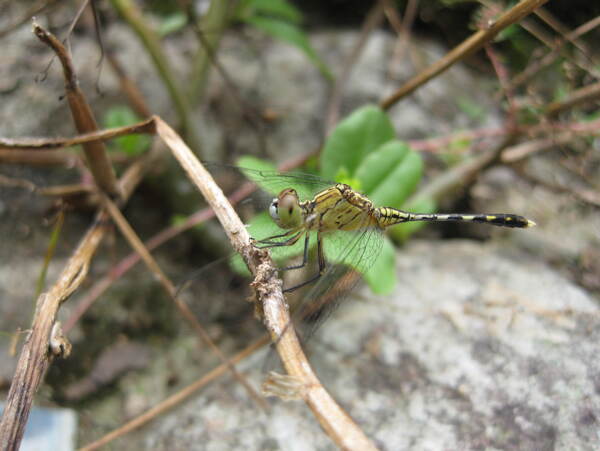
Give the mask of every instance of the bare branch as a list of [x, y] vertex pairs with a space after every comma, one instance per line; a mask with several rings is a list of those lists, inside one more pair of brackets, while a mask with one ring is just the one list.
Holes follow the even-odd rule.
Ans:
[[486, 43], [492, 40], [501, 30], [518, 21], [549, 0], [525, 0], [520, 2], [501, 16], [496, 22], [490, 24], [488, 28], [480, 30], [446, 54], [443, 58], [437, 61], [405, 83], [401, 88], [380, 103], [381, 108], [386, 109], [390, 108], [401, 99], [453, 65], [453, 64], [478, 50]]
[[109, 140], [121, 136], [136, 134], [154, 134], [154, 120], [148, 119], [131, 125], [102, 130], [93, 131], [88, 133], [83, 133], [77, 136], [70, 138], [20, 138], [18, 139], [0, 138], [0, 150], [5, 149], [36, 150], [40, 151], [63, 148], [77, 145]]
[[96, 215], [96, 221], [83, 238], [60, 275], [54, 286], [47, 292], [40, 295], [38, 299], [31, 332], [23, 346], [7, 398], [6, 404], [0, 424], [0, 449], [5, 450], [18, 450], [29, 415], [34, 396], [53, 357], [49, 352], [51, 332], [60, 306], [79, 286], [87, 273], [90, 261], [102, 239], [107, 228], [105, 221], [108, 217], [102, 212]]
[[[78, 131], [84, 133], [97, 131], [98, 127], [91, 109], [79, 87], [77, 79], [68, 50], [64, 46], [57, 38], [35, 22], [32, 31], [41, 41], [49, 46], [57, 55], [63, 67], [66, 94], [74, 122]], [[91, 141], [83, 145], [84, 150], [90, 169], [99, 188], [111, 196], [120, 197], [116, 176], [109, 160], [105, 146], [100, 141]]]

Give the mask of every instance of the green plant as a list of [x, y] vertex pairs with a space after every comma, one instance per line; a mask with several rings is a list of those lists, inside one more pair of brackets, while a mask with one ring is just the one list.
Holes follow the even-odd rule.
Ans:
[[[116, 138], [109, 145], [110, 149], [121, 151], [130, 156], [136, 156], [146, 151], [150, 147], [151, 139], [149, 136], [140, 134], [141, 135], [129, 135]], [[103, 117], [103, 123], [104, 127], [109, 128], [120, 127], [135, 124], [141, 120], [130, 108], [123, 106], [116, 106], [109, 109]]]

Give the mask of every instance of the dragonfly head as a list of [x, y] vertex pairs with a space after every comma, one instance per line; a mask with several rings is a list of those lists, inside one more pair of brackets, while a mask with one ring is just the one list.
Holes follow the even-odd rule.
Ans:
[[288, 188], [279, 193], [278, 197], [274, 198], [269, 208], [270, 215], [278, 226], [284, 229], [290, 229], [298, 227], [302, 225], [302, 210], [297, 193], [294, 189]]

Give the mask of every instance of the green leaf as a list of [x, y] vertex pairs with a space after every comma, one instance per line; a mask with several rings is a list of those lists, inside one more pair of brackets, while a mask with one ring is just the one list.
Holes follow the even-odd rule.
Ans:
[[240, 171], [244, 174], [247, 179], [254, 182], [262, 190], [273, 195], [276, 195], [283, 189], [288, 187], [286, 186], [279, 187], [272, 184], [263, 183], [263, 180], [251, 171], [256, 171], [270, 173], [276, 172], [276, 166], [268, 161], [251, 156], [243, 156], [238, 159], [236, 163], [239, 167]]
[[355, 175], [361, 182], [364, 192], [376, 206], [401, 207], [409, 195], [413, 193], [420, 180], [422, 173], [422, 160], [419, 154], [410, 149], [407, 144], [396, 140], [392, 140], [384, 144], [365, 158], [357, 169]]
[[375, 106], [366, 106], [357, 110], [341, 121], [328, 137], [320, 157], [320, 163], [322, 176], [327, 179], [333, 179], [343, 167], [352, 177], [362, 160], [369, 154], [386, 142], [395, 138], [395, 131], [388, 117], [382, 110]]
[[175, 32], [182, 30], [188, 22], [188, 18], [186, 14], [182, 11], [176, 11], [164, 17], [164, 19], [159, 25], [157, 31], [160, 36], [163, 37]]
[[[600, 110], [594, 110], [596, 111], [592, 111], [588, 114], [582, 114], [581, 118], [583, 122], [589, 122], [597, 120], [600, 116]], [[589, 137], [594, 140], [594, 139], [596, 139], [591, 136]]]
[[346, 184], [350, 186], [355, 190], [362, 192], [364, 192], [361, 180], [357, 178], [350, 175], [348, 171], [345, 167], [341, 167], [336, 175], [334, 179], [336, 183], [341, 183]]
[[333, 76], [327, 66], [319, 57], [311, 45], [305, 33], [297, 26], [288, 22], [283, 21], [279, 19], [259, 16], [242, 17], [243, 21], [261, 30], [275, 38], [285, 41], [301, 50], [326, 78], [332, 80]]
[[285, 0], [244, 0], [240, 5], [238, 14], [240, 18], [261, 15], [276, 17], [295, 24], [299, 24], [302, 20], [302, 14], [296, 7]]
[[447, 153], [458, 154], [463, 154], [469, 149], [473, 142], [473, 139], [467, 136], [457, 136], [450, 142], [447, 148]]
[[553, 100], [556, 101], [561, 101], [567, 98], [567, 97], [569, 93], [569, 88], [567, 84], [562, 82], [558, 83], [557, 83], [555, 89], [554, 87]]
[[506, 40], [518, 39], [521, 32], [521, 26], [516, 24], [512, 24], [505, 28], [500, 31], [493, 41], [500, 42]]
[[377, 294], [389, 294], [393, 289], [396, 284], [395, 248], [390, 240], [385, 235], [382, 249], [377, 259], [372, 267], [363, 275], [365, 280], [373, 292]]
[[[148, 149], [151, 143], [151, 138], [146, 135], [132, 135], [122, 136], [114, 139], [113, 146], [131, 156], [139, 155]], [[109, 109], [103, 119], [104, 128], [112, 128], [125, 126], [134, 124], [140, 120], [134, 112], [129, 108], [125, 106], [117, 106]]]
[[173, 214], [170, 219], [170, 224], [173, 226], [179, 226], [186, 222], [187, 218], [188, 220], [188, 215], [178, 214]]
[[237, 254], [233, 255], [229, 261], [230, 266], [232, 271], [241, 276], [250, 277], [251, 274], [243, 260], [240, 255], [236, 253]]

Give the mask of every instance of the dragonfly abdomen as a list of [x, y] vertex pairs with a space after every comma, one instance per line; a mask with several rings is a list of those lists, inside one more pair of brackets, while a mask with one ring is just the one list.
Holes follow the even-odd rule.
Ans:
[[385, 207], [376, 209], [379, 216], [378, 221], [380, 226], [385, 228], [399, 223], [416, 221], [465, 222], [474, 222], [485, 223], [497, 226], [516, 228], [527, 228], [535, 225], [535, 223], [519, 215], [511, 214], [423, 214], [406, 212], [388, 207]]
[[378, 224], [382, 228], [384, 228], [401, 223], [411, 221], [411, 217], [414, 214], [393, 208], [387, 207], [380, 207], [375, 209], [374, 215], [377, 220]]

